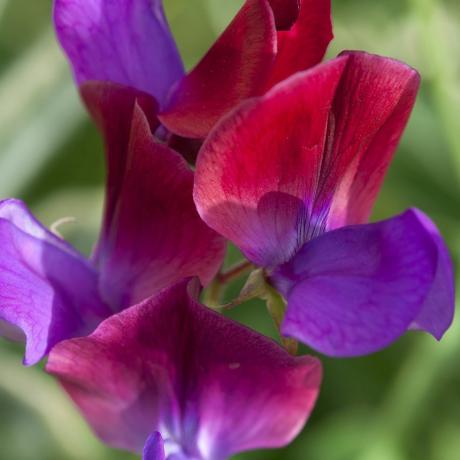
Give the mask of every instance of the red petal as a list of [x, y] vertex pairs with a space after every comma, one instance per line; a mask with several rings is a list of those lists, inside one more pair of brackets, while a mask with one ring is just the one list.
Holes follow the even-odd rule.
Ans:
[[[333, 37], [332, 31], [331, 12], [330, 0], [302, 0], [298, 17], [296, 21], [289, 30], [278, 32], [278, 51], [268, 87], [270, 87], [299, 71], [305, 70], [319, 63], [323, 58], [329, 43]], [[272, 3], [279, 4], [283, 3], [282, 1]]]
[[335, 228], [340, 226], [367, 222], [368, 218], [387, 169], [394, 154], [414, 104], [420, 81], [418, 73], [410, 67], [396, 60], [360, 52], [345, 53], [348, 57], [348, 63], [335, 97], [329, 132], [332, 144], [332, 150], [326, 154], [322, 174], [325, 179], [318, 197], [320, 207], [334, 192], [334, 197], [327, 228]]
[[276, 53], [276, 33], [272, 11], [266, 0], [247, 0], [244, 6], [215, 44], [193, 70], [181, 80], [175, 88], [170, 99], [160, 117], [161, 121], [174, 133], [187, 137], [205, 137], [220, 117], [244, 99], [262, 92]]
[[186, 276], [199, 276], [203, 284], [209, 283], [221, 264], [225, 248], [224, 240], [205, 225], [198, 215], [192, 198], [193, 174], [181, 156], [167, 147], [155, 141], [145, 114], [140, 105], [146, 106], [145, 100], [136, 91], [111, 85], [94, 84], [85, 87], [83, 91], [84, 98], [103, 130], [107, 144], [108, 180], [107, 204], [104, 225], [95, 258], [101, 272], [101, 288], [107, 300], [121, 308], [125, 307], [145, 298]]

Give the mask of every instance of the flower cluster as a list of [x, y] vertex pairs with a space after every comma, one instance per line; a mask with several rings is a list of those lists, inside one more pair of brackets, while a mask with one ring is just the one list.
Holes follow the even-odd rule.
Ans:
[[[26, 343], [24, 364], [33, 365], [48, 355], [47, 371], [56, 376], [100, 438], [112, 446], [142, 453], [145, 460], [224, 460], [243, 450], [285, 446], [300, 432], [314, 406], [321, 382], [321, 366], [317, 357], [294, 356], [298, 340], [322, 354], [340, 357], [362, 355], [381, 350], [412, 328], [426, 331], [439, 340], [453, 320], [454, 296], [452, 266], [446, 246], [432, 221], [420, 210], [412, 209], [382, 222], [368, 223], [370, 212], [414, 104], [419, 84], [418, 72], [398, 61], [362, 52], [348, 52], [321, 64], [332, 35], [330, 0], [247, 0], [231, 23], [197, 65], [186, 74], [159, 0], [54, 0], [54, 20], [58, 38], [69, 59], [82, 99], [105, 140], [107, 172], [105, 209], [100, 237], [89, 260], [37, 221], [22, 202], [11, 198], [0, 202], [0, 334]], [[254, 269], [235, 305], [253, 296], [263, 297], [281, 333], [281, 345], [231, 320], [199, 301], [202, 288], [218, 281], [228, 240], [238, 247]]]

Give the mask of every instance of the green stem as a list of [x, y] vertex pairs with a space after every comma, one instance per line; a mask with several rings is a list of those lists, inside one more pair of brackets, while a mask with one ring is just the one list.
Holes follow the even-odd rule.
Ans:
[[231, 282], [239, 278], [254, 268], [254, 266], [249, 262], [245, 260], [235, 264], [226, 270], [219, 273], [206, 290], [204, 296], [204, 303], [211, 308], [220, 309], [224, 309], [221, 305], [226, 286]]
[[217, 277], [221, 284], [227, 284], [236, 279], [237, 279], [254, 268], [253, 264], [248, 261], [243, 261], [235, 264], [230, 267], [226, 270], [218, 274]]
[[216, 277], [206, 289], [204, 293], [203, 299], [203, 303], [209, 307], [214, 309], [218, 308], [221, 303], [221, 300], [223, 296], [224, 287], [219, 281]]
[[[282, 330], [281, 329], [281, 325], [284, 319], [286, 310], [286, 304], [284, 300], [280, 294], [270, 286], [266, 283], [266, 289], [265, 294], [263, 297], [267, 304], [267, 308], [271, 317], [274, 321], [278, 331]], [[298, 350], [298, 343], [296, 340], [288, 338], [282, 336], [280, 331], [280, 339], [282, 344], [291, 355], [296, 355]]]

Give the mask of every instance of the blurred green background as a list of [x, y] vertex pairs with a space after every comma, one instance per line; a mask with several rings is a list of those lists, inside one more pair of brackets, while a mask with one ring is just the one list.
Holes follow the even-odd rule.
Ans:
[[[101, 141], [82, 108], [65, 60], [56, 43], [51, 26], [51, 0], [0, 0], [0, 197], [15, 196], [26, 200], [36, 214], [48, 225], [65, 216], [76, 216], [76, 222], [62, 227], [63, 235], [88, 254], [97, 234], [102, 204], [104, 169]], [[324, 359], [325, 378], [318, 404], [302, 435], [285, 450], [242, 454], [239, 459], [302, 460], [458, 460], [460, 456], [460, 325], [457, 321], [440, 344], [420, 333], [408, 334], [387, 350], [365, 358], [345, 360]], [[460, 4], [457, 0], [335, 0], [333, 4], [336, 37], [329, 51], [330, 57], [343, 49], [362, 49], [399, 58], [419, 69], [423, 78], [422, 89], [410, 123], [377, 204], [375, 218], [383, 218], [415, 205], [430, 214], [442, 230], [457, 262], [460, 246]], [[0, 340], [0, 460], [76, 460], [133, 459], [132, 455], [106, 448], [91, 433], [54, 381], [38, 368], [25, 369], [20, 365], [22, 348]], [[165, 0], [167, 12], [187, 67], [192, 66], [227, 24], [242, 2], [223, 0]], [[266, 333], [274, 332], [261, 304], [242, 305], [231, 315]], [[238, 284], [233, 286], [230, 295], [237, 290]]]

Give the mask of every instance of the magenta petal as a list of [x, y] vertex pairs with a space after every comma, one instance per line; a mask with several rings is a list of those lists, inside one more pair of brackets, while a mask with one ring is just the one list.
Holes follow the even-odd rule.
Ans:
[[160, 117], [161, 121], [173, 132], [182, 136], [199, 138], [206, 136], [218, 119], [244, 99], [261, 93], [267, 80], [276, 52], [276, 32], [271, 8], [265, 0], [247, 0], [241, 10], [221, 36], [195, 68], [178, 83]]
[[321, 375], [321, 364], [312, 357], [294, 358], [274, 342], [200, 305], [189, 293], [196, 288], [187, 282], [182, 282], [152, 298], [104, 321], [90, 337], [65, 341], [53, 349], [46, 370], [59, 377], [65, 388], [100, 437], [110, 445], [136, 451], [142, 451], [145, 440], [154, 431], [160, 432], [172, 458], [223, 460], [235, 453], [250, 449], [285, 445], [298, 434], [308, 417], [317, 396]]
[[91, 82], [81, 86], [81, 96], [96, 124], [102, 133], [104, 138], [107, 168], [106, 192], [104, 218], [101, 233], [101, 240], [108, 238], [114, 220], [129, 159], [129, 146], [134, 108], [135, 104], [139, 104], [148, 118], [151, 130], [156, 130], [159, 125], [157, 118], [158, 108], [156, 102], [151, 96], [128, 87], [102, 82]]
[[[23, 330], [26, 340], [25, 364], [35, 364], [57, 343], [65, 339], [90, 332], [104, 318], [110, 315], [110, 311], [100, 302], [97, 290], [97, 275], [88, 262], [67, 244], [52, 234], [33, 217], [23, 203], [16, 200], [5, 200], [0, 203], [0, 243], [2, 254], [0, 262], [0, 321], [3, 330], [9, 338], [18, 338], [18, 329]], [[5, 323], [9, 325], [7, 329]]]
[[150, 435], [144, 447], [142, 460], [165, 460], [164, 443], [162, 436], [158, 431]]
[[[277, 35], [278, 50], [268, 87], [282, 81], [297, 72], [305, 70], [321, 62], [329, 44], [333, 37], [332, 31], [331, 8], [330, 0], [294, 0], [270, 0], [277, 20], [277, 25], [287, 25], [291, 19], [292, 23], [291, 28], [281, 27]], [[295, 2], [300, 11], [295, 15]], [[281, 10], [285, 13], [280, 16]]]
[[438, 256], [436, 271], [434, 282], [428, 295], [424, 302], [420, 312], [412, 324], [410, 328], [424, 330], [432, 334], [436, 339], [440, 340], [453, 321], [455, 306], [455, 285], [453, 264], [446, 246], [438, 230], [433, 222], [424, 213], [419, 210], [414, 210], [421, 223], [429, 233], [436, 245]]
[[54, 9], [54, 18], [57, 35], [72, 65], [76, 80], [80, 84], [90, 80], [105, 81], [127, 85], [151, 94], [160, 102], [164, 101], [171, 85], [183, 75], [183, 66], [165, 17], [161, 0], [55, 0]]
[[348, 58], [340, 58], [308, 71], [297, 74], [271, 90], [265, 96], [247, 102], [219, 123], [206, 140], [197, 158], [194, 196], [198, 211], [203, 219], [213, 228], [236, 244], [254, 263], [264, 266], [272, 266], [287, 260], [303, 245], [309, 234], [309, 220], [314, 201], [325, 143], [327, 123], [335, 91]]
[[143, 300], [159, 290], [187, 276], [199, 276], [203, 284], [207, 284], [213, 277], [221, 265], [225, 250], [225, 242], [201, 220], [196, 210], [192, 197], [193, 173], [180, 155], [155, 140], [150, 129], [155, 127], [153, 101], [127, 88], [102, 84], [90, 84], [83, 87], [82, 94], [89, 108], [105, 137], [108, 167], [107, 199], [104, 226], [94, 259], [100, 271], [102, 292], [107, 301], [121, 309]]
[[[410, 210], [399, 216], [378, 223], [347, 227], [326, 233], [306, 244], [292, 260], [272, 275], [273, 283], [286, 295], [288, 302], [287, 312], [282, 328], [282, 332], [303, 342], [322, 353], [332, 356], [352, 356], [372, 353], [385, 347], [402, 335], [419, 315], [426, 298], [432, 287], [438, 261], [436, 245], [415, 211]], [[439, 305], [438, 314], [443, 315], [443, 305]]]

